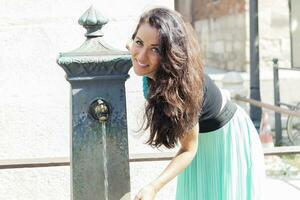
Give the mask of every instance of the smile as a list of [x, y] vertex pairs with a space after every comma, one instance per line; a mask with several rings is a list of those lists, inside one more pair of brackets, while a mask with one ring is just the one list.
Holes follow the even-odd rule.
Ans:
[[139, 65], [142, 67], [146, 67], [149, 66], [149, 65], [141, 63], [136, 59], [136, 61], [138, 64]]

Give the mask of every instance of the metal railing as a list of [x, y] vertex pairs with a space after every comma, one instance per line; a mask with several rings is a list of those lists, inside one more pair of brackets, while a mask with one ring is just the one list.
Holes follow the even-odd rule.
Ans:
[[300, 117], [300, 111], [294, 111], [277, 106], [276, 106], [269, 104], [258, 101], [244, 97], [242, 97], [238, 95], [236, 95], [234, 99], [239, 100], [237, 101], [242, 101], [246, 102], [255, 106], [265, 108], [274, 111], [274, 112], [284, 114], [293, 116]]
[[[280, 87], [279, 70], [297, 71], [300, 72], [300, 67], [295, 67], [287, 68], [279, 67], [278, 60], [279, 59], [275, 58], [273, 60], [273, 80], [274, 98], [274, 105], [279, 107], [282, 105], [286, 105], [289, 107], [291, 107], [292, 106], [282, 102], [281, 103], [280, 96]], [[275, 112], [275, 137], [276, 145], [281, 145], [282, 143], [282, 126], [281, 113], [277, 112]]]

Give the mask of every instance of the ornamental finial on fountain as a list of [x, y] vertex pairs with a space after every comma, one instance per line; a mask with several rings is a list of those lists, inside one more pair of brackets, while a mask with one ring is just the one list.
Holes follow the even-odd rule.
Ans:
[[78, 23], [88, 30], [87, 31], [85, 35], [87, 37], [102, 37], [103, 35], [101, 29], [107, 22], [108, 24], [108, 19], [106, 18], [92, 6], [79, 18]]

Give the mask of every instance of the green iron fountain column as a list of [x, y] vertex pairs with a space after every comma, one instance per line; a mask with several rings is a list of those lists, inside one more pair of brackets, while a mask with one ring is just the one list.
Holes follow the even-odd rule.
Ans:
[[120, 51], [113, 48], [106, 44], [103, 40], [102, 26], [109, 22], [91, 6], [79, 19], [79, 23], [87, 29], [86, 36], [86, 41], [77, 49], [73, 51], [65, 53], [60, 53], [57, 62], [66, 71], [66, 79], [71, 83], [72, 105], [72, 122], [71, 145], [71, 194], [73, 200], [109, 200], [130, 199], [130, 183], [127, 128], [126, 107], [125, 82], [129, 76], [128, 72], [131, 66], [130, 56], [127, 51]]

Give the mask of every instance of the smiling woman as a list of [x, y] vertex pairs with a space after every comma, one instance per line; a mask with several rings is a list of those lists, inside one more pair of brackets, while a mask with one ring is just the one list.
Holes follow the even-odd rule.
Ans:
[[132, 56], [132, 60], [134, 71], [137, 75], [142, 76], [146, 75], [150, 78], [154, 79], [154, 74], [156, 71], [160, 63], [159, 46], [159, 34], [157, 29], [153, 27], [151, 27], [148, 23], [144, 23], [139, 27], [138, 31], [134, 34], [133, 38], [133, 42], [131, 47], [130, 52]]
[[153, 200], [157, 192], [171, 180], [177, 176], [177, 185], [176, 200], [256, 200], [261, 199], [261, 188], [264, 176], [263, 152], [256, 130], [247, 114], [237, 105], [223, 97], [219, 89], [208, 76], [204, 74], [199, 45], [193, 32], [184, 22], [181, 16], [177, 12], [163, 8], [155, 8], [142, 14], [136, 29], [132, 37], [132, 42], [129, 46], [134, 71], [138, 76], [143, 76], [144, 84], [144, 94], [147, 100], [145, 111], [145, 129], [151, 129], [147, 144], [156, 147], [164, 146], [168, 148], [173, 148], [180, 142], [179, 151], [164, 171], [150, 183], [142, 188], [135, 197], [135, 200]]

